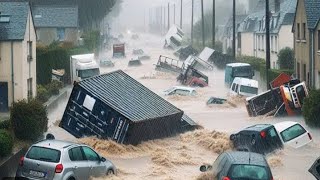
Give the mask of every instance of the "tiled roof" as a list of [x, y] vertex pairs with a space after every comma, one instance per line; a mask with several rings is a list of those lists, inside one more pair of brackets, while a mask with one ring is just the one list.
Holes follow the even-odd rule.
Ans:
[[69, 5], [60, 5], [62, 6], [56, 5], [36, 5], [32, 7], [32, 12], [34, 20], [35, 26], [36, 27], [65, 27], [78, 27], [78, 8], [77, 6]]
[[305, 7], [307, 19], [307, 24], [309, 29], [315, 29], [320, 19], [320, 0], [304, 0], [305, 4]]
[[[29, 6], [28, 2], [0, 2], [1, 21], [0, 22], [0, 41], [17, 40], [23, 40], [25, 35]], [[5, 21], [3, 20], [6, 19]]]

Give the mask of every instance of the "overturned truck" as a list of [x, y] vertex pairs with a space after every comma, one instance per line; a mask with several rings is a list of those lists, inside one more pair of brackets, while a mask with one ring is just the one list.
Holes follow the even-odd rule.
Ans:
[[78, 138], [86, 136], [96, 136], [100, 138], [113, 140], [119, 143], [130, 144], [137, 144], [143, 141], [171, 136], [182, 132], [198, 128], [198, 125], [191, 120], [184, 112], [171, 104], [144, 86], [122, 71], [120, 70], [114, 72], [86, 79], [74, 85], [71, 95], [59, 126], [63, 128], [73, 135]]
[[303, 103], [304, 98], [308, 96], [308, 90], [304, 82], [300, 82], [298, 79], [294, 79], [290, 76], [283, 73], [270, 83], [271, 89], [256, 96], [250, 97], [246, 99], [246, 105], [249, 116], [269, 115], [280, 116], [287, 116], [285, 115], [291, 116], [295, 115], [300, 114]]

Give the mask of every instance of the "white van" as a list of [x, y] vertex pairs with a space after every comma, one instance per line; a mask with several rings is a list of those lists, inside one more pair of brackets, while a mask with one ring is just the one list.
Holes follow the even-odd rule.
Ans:
[[230, 91], [230, 95], [239, 95], [249, 97], [253, 96], [258, 94], [258, 81], [252, 79], [236, 77], [237, 78], [234, 78], [232, 85], [231, 83]]

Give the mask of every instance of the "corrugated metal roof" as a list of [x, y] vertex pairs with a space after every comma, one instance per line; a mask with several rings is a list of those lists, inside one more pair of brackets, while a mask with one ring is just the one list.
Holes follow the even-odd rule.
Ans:
[[29, 5], [28, 2], [0, 2], [0, 11], [2, 16], [6, 16], [6, 18], [9, 18], [9, 23], [8, 21], [4, 22], [0, 22], [0, 40], [5, 40], [3, 41], [10, 40], [23, 40], [25, 34], [27, 22]]
[[320, 1], [318, 0], [304, 0], [305, 4], [305, 8], [307, 17], [307, 24], [309, 29], [315, 29], [320, 19]]
[[130, 120], [134, 122], [149, 120], [178, 113], [182, 111], [177, 108], [153, 92], [131, 77], [122, 71], [118, 70], [110, 73], [97, 76], [83, 80], [78, 85], [109, 106], [117, 111]]

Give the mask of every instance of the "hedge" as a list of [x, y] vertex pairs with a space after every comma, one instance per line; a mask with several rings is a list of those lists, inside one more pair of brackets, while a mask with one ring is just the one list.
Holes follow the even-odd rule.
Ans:
[[310, 126], [316, 127], [320, 127], [320, 90], [313, 90], [309, 92], [309, 96], [304, 99], [303, 107], [302, 108], [302, 113], [304, 117], [306, 124]]
[[46, 108], [38, 101], [34, 99], [33, 99], [28, 102], [25, 100], [18, 101], [13, 103], [11, 109], [10, 118], [12, 127], [15, 135], [18, 139], [25, 140], [36, 140], [43, 135], [43, 134], [47, 129], [48, 121]]
[[4, 121], [0, 121], [0, 129], [9, 129], [10, 127], [10, 120], [2, 120]]
[[13, 148], [13, 138], [9, 132], [5, 130], [1, 130], [0, 128], [0, 157], [4, 157], [10, 154]]

